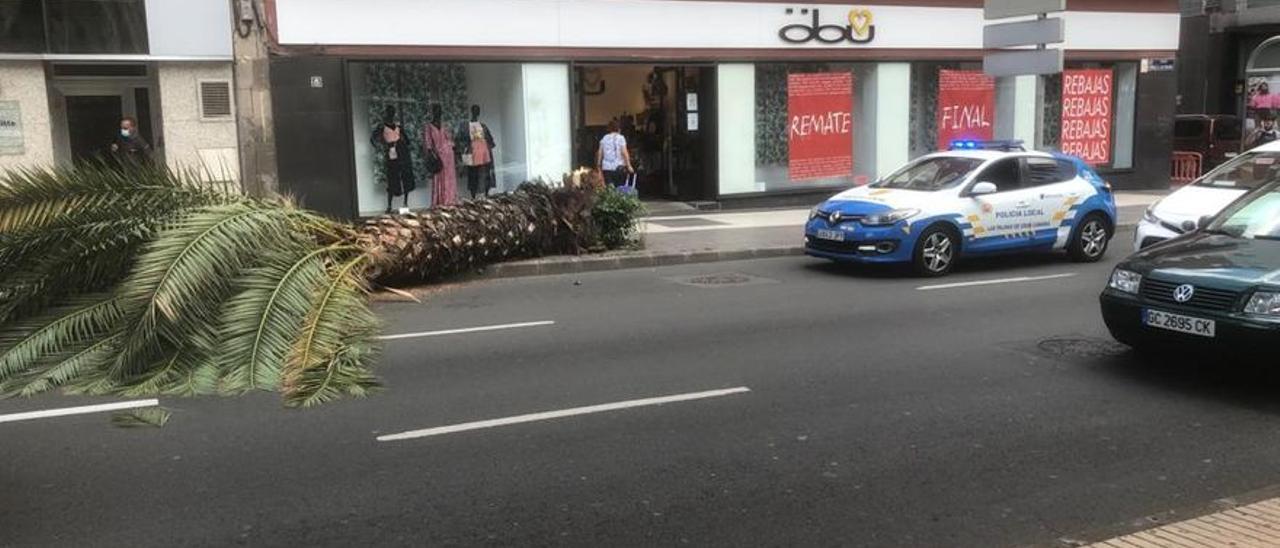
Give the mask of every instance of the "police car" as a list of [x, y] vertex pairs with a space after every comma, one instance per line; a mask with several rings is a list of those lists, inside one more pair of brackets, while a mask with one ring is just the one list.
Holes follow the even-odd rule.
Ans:
[[1016, 252], [1066, 250], [1076, 261], [1095, 262], [1105, 255], [1116, 225], [1116, 205], [1110, 186], [1082, 161], [1067, 155], [1025, 151], [1019, 141], [973, 142], [954, 142], [951, 150], [924, 156], [877, 182], [840, 193], [812, 210], [805, 231], [805, 250], [807, 255], [839, 261], [865, 263], [910, 263], [921, 276], [941, 276], [950, 272], [959, 258]]

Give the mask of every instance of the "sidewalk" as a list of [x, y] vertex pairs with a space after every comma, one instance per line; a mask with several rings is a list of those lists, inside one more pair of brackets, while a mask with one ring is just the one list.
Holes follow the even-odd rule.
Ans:
[[[803, 254], [801, 229], [807, 221], [809, 209], [785, 209], [705, 213], [669, 212], [642, 219], [641, 224], [645, 245], [643, 250], [614, 252], [578, 257], [552, 257], [496, 264], [486, 268], [482, 277], [513, 277], [687, 264], [797, 255]], [[1137, 225], [1146, 207], [1163, 197], [1166, 193], [1152, 192], [1116, 192], [1117, 202], [1120, 210], [1119, 223], [1122, 227]]]

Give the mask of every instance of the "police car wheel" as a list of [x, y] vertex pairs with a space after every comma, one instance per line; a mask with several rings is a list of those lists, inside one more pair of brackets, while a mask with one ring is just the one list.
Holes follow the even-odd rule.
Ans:
[[1095, 214], [1088, 217], [1082, 223], [1069, 247], [1070, 254], [1074, 260], [1081, 262], [1096, 262], [1102, 259], [1106, 252], [1110, 241], [1110, 236], [1107, 224], [1103, 218]]
[[923, 276], [935, 277], [945, 275], [950, 272], [954, 265], [957, 256], [958, 244], [957, 239], [952, 232], [942, 227], [932, 227], [922, 234], [914, 252], [914, 266], [917, 273]]

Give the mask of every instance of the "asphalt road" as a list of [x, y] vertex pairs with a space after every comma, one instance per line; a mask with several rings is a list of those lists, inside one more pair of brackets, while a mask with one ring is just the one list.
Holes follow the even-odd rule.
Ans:
[[[1095, 298], [1131, 236], [1125, 233], [1105, 263], [1078, 266], [1061, 257], [1034, 257], [970, 264], [941, 282], [912, 279], [887, 270], [839, 268], [807, 257], [485, 282], [443, 289], [425, 303], [381, 304], [390, 335], [544, 320], [550, 325], [389, 341], [381, 371], [388, 389], [372, 399], [341, 402], [306, 412], [284, 410], [269, 393], [241, 399], [161, 399], [174, 417], [163, 429], [117, 429], [102, 414], [0, 423], [0, 546], [568, 545], [595, 546], [673, 545], [1015, 546], [1078, 536], [1156, 512], [1192, 506], [1280, 483], [1280, 405], [1272, 376], [1224, 364], [1141, 360], [1107, 341]], [[738, 387], [749, 392], [397, 441], [376, 441], [382, 435], [524, 414]], [[0, 415], [98, 401], [44, 396], [36, 400], [0, 402]], [[1027, 282], [922, 290], [920, 286], [1059, 275]]]

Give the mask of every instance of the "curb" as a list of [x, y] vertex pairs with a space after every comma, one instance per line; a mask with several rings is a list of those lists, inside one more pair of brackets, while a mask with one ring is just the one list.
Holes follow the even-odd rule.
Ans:
[[482, 279], [525, 277], [657, 267], [690, 264], [698, 264], [803, 255], [803, 245], [745, 249], [672, 253], [646, 253], [566, 257], [556, 257], [496, 264], [487, 267], [476, 277]]
[[[727, 250], [713, 250], [693, 252], [663, 253], [641, 251], [578, 256], [557, 256], [493, 264], [477, 272], [456, 276], [439, 284], [429, 284], [404, 289], [411, 292], [434, 286], [490, 279], [503, 279], [644, 268], [786, 257], [804, 255], [803, 245]], [[1131, 229], [1137, 226], [1136, 221], [1118, 224], [1117, 229]], [[396, 300], [387, 295], [386, 300]]]

